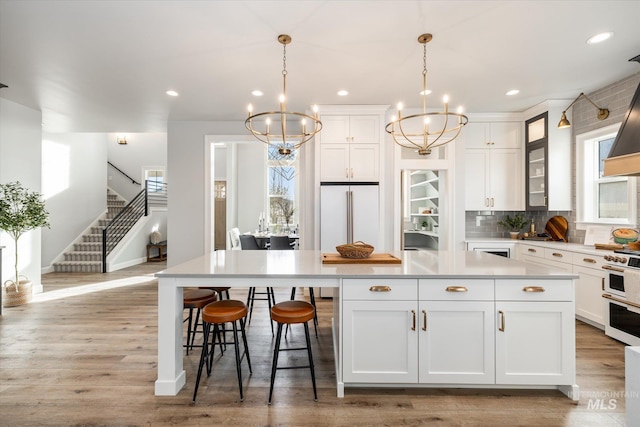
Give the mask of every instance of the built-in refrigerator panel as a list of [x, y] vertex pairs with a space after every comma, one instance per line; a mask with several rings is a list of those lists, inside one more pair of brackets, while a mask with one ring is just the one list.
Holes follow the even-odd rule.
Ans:
[[380, 230], [379, 211], [379, 186], [375, 184], [349, 184], [321, 183], [320, 200], [320, 247], [322, 252], [336, 253], [336, 246], [357, 241], [362, 241], [376, 247], [379, 241]]

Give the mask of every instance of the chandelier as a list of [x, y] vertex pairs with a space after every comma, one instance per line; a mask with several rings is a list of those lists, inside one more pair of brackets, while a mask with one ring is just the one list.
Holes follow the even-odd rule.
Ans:
[[[286, 65], [286, 47], [292, 40], [289, 35], [283, 34], [276, 39], [283, 45], [283, 67], [282, 71], [283, 81], [283, 92], [280, 96], [279, 111], [270, 111], [253, 114], [253, 106], [249, 105], [249, 115], [245, 122], [246, 128], [259, 140], [271, 146], [277, 147], [279, 155], [290, 156], [292, 151], [297, 149], [316, 135], [322, 129], [322, 124], [318, 117], [318, 106], [313, 106], [313, 116], [300, 112], [286, 112], [286, 78], [287, 74]], [[257, 122], [257, 118], [264, 118], [264, 125], [259, 127]], [[279, 121], [279, 125], [272, 126], [273, 121]]]
[[[418, 37], [418, 42], [423, 45], [422, 95], [423, 99], [422, 113], [401, 117], [402, 103], [397, 104], [397, 116], [393, 116], [384, 129], [392, 136], [395, 143], [405, 148], [416, 149], [419, 155], [429, 155], [432, 149], [446, 144], [452, 141], [459, 135], [460, 131], [468, 122], [468, 118], [463, 114], [460, 106], [456, 112], [450, 112], [448, 108], [448, 95], [443, 97], [444, 111], [432, 112], [427, 112], [426, 101], [427, 92], [426, 85], [427, 70], [426, 65], [426, 44], [433, 39], [432, 34], [423, 34]], [[440, 123], [431, 123], [431, 118], [441, 117]], [[435, 125], [436, 129], [431, 129], [429, 125]]]

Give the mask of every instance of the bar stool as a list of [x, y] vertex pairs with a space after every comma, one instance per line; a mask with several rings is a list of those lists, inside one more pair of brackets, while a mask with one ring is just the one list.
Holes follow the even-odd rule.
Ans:
[[199, 287], [199, 289], [207, 289], [212, 290], [216, 292], [218, 296], [218, 300], [223, 300], [226, 295], [226, 299], [230, 299], [229, 291], [230, 287]]
[[[315, 337], [318, 338], [318, 334], [317, 330], [318, 326], [317, 309], [315, 300], [315, 296], [313, 287], [309, 287], [309, 296], [311, 305], [313, 306], [315, 311], [313, 321], [314, 319], [314, 325]], [[296, 287], [292, 287], [291, 296], [290, 300], [294, 300], [295, 298]]]
[[[267, 301], [268, 303], [269, 311], [276, 304], [274, 292], [273, 287], [266, 287], [266, 292], [257, 292], [255, 287], [250, 287], [247, 298], [248, 314], [248, 319], [247, 324], [251, 323], [254, 301], [258, 300]], [[274, 334], [274, 329], [272, 321], [271, 325], [272, 337]], [[263, 299], [255, 295], [264, 295]]]
[[[268, 403], [271, 404], [276, 371], [283, 369], [293, 369], [310, 368], [312, 382], [314, 395], [314, 400], [317, 401], [317, 394], [315, 378], [315, 374], [309, 332], [308, 321], [314, 318], [315, 310], [313, 306], [309, 303], [304, 301], [295, 300], [293, 301], [286, 301], [275, 304], [271, 309], [271, 319], [277, 322], [277, 331], [273, 357], [269, 397]], [[302, 347], [281, 349], [280, 346], [283, 325], [299, 324], [301, 322], [304, 326], [306, 343], [306, 347]], [[278, 359], [280, 351], [295, 351], [297, 350], [307, 350], [308, 356], [309, 364], [304, 366], [296, 366], [278, 367]]]
[[[212, 366], [214, 355], [216, 337], [227, 332], [233, 332], [234, 339], [232, 343], [225, 340], [225, 344], [234, 345], [235, 351], [236, 366], [240, 397], [240, 401], [243, 401], [243, 395], [241, 365], [242, 358], [246, 355], [250, 375], [252, 371], [249, 351], [245, 331], [245, 319], [248, 312], [247, 306], [242, 301], [234, 300], [224, 300], [211, 303], [204, 307], [202, 311], [202, 317], [204, 325], [204, 343], [200, 359], [193, 398], [195, 404], [198, 387], [205, 362], [207, 366], [207, 377], [211, 375]], [[242, 356], [240, 354], [238, 332], [238, 320], [240, 324], [240, 328], [244, 349]], [[220, 330], [219, 326], [226, 323], [232, 323], [233, 330]], [[211, 350], [209, 353], [209, 339], [212, 332], [213, 334], [211, 345]]]
[[[201, 311], [207, 304], [217, 301], [217, 295], [213, 290], [203, 289], [185, 289], [183, 292], [183, 309], [189, 309], [189, 315], [183, 322], [183, 323], [188, 321], [187, 338], [186, 345], [184, 345], [188, 355], [190, 350], [194, 347], [195, 334], [196, 334], [198, 328]], [[193, 312], [195, 308], [196, 310], [195, 322], [193, 322]]]

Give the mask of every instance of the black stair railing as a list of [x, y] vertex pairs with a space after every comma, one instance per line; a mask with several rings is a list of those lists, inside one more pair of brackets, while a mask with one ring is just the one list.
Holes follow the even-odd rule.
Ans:
[[148, 215], [150, 207], [167, 207], [167, 183], [146, 180], [144, 189], [134, 197], [132, 201], [124, 207], [102, 231], [102, 272], [107, 273], [107, 257], [115, 247], [136, 223], [141, 218]]
[[140, 183], [135, 180], [126, 173], [113, 164], [111, 162], [107, 161], [108, 165], [115, 169], [117, 171], [128, 179], [131, 180], [131, 183], [136, 185], [140, 185]]

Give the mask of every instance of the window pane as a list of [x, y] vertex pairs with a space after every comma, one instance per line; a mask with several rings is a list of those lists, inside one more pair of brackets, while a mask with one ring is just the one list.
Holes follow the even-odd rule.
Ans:
[[603, 178], [604, 165], [604, 161], [608, 156], [610, 152], [614, 142], [615, 138], [611, 138], [607, 139], [598, 141], [598, 158], [599, 178]]
[[598, 214], [599, 218], [626, 218], [628, 210], [627, 187], [627, 181], [618, 181], [616, 182], [607, 182], [598, 184]]

